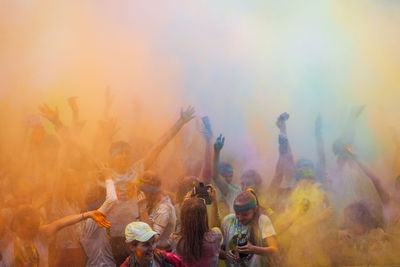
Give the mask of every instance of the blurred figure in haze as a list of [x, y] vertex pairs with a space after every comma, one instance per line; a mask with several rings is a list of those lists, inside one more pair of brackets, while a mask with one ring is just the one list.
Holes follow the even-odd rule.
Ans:
[[[86, 220], [81, 223], [79, 228], [80, 242], [87, 256], [87, 260], [86, 267], [115, 267], [116, 265], [114, 260], [111, 246], [108, 234], [105, 228], [98, 226], [93, 220]], [[86, 202], [87, 206], [86, 210], [98, 209], [101, 212], [106, 215], [108, 214], [117, 200], [117, 197], [114, 184], [110, 178], [105, 181], [106, 189], [100, 186], [94, 186], [90, 196], [88, 194]]]
[[124, 231], [127, 224], [131, 222], [139, 220], [139, 210], [137, 190], [134, 185], [139, 174], [150, 168], [162, 150], [179, 131], [182, 127], [192, 119], [194, 114], [194, 108], [190, 107], [183, 111], [182, 109], [180, 117], [168, 132], [162, 137], [158, 141], [144, 158], [134, 163], [132, 157], [133, 151], [128, 143], [121, 141], [113, 143], [110, 148], [110, 159], [109, 163], [110, 169], [106, 174], [111, 178], [115, 185], [118, 199], [108, 216], [112, 226], [110, 231], [111, 241], [114, 257], [118, 266], [127, 258], [127, 248], [124, 236]]
[[[54, 220], [78, 213], [82, 210], [83, 204], [83, 187], [81, 179], [75, 170], [71, 169], [62, 170], [61, 178], [56, 181], [51, 212], [52, 220]], [[65, 266], [85, 266], [86, 257], [79, 241], [78, 229], [78, 225], [73, 225], [60, 230], [56, 235], [55, 242], [55, 261], [52, 265], [60, 267]]]
[[138, 198], [140, 209], [139, 211], [141, 220], [147, 223], [159, 234], [159, 238], [157, 240], [157, 248], [169, 251], [170, 247], [168, 240], [171, 233], [175, 231], [176, 223], [176, 215], [174, 207], [170, 198], [168, 195], [161, 191], [161, 180], [157, 174], [151, 171], [144, 171], [139, 177], [136, 184], [137, 188], [139, 191]]
[[233, 183], [233, 167], [228, 163], [224, 162], [220, 162], [220, 153], [224, 145], [225, 138], [221, 134], [216, 140], [214, 146], [214, 153], [213, 176], [213, 180], [216, 186], [220, 202], [219, 209], [221, 216], [224, 217], [232, 211], [233, 203], [234, 199], [240, 192], [240, 187]]
[[[326, 195], [321, 185], [316, 180], [314, 164], [309, 159], [299, 159], [296, 164], [289, 144], [287, 133], [286, 122], [290, 116], [286, 113], [282, 113], [278, 118], [276, 124], [280, 131], [279, 138], [279, 157], [275, 175], [268, 190], [271, 195], [273, 202], [274, 211], [277, 213], [274, 222], [282, 250], [282, 259], [284, 266], [300, 266], [329, 265], [329, 258], [321, 247], [325, 236], [326, 221], [332, 217], [333, 211], [329, 207]], [[287, 180], [286, 187], [282, 187], [281, 184], [285, 175]]]
[[40, 221], [40, 215], [37, 209], [36, 209], [31, 206], [20, 206], [15, 212], [12, 224], [12, 229], [15, 233], [12, 238], [12, 248], [6, 258], [12, 257], [13, 261], [12, 266], [30, 266], [49, 267], [49, 247], [54, 238], [56, 233], [63, 228], [72, 225], [89, 218], [93, 219], [99, 225], [103, 227], [108, 227], [111, 225], [104, 218], [104, 214], [96, 210], [87, 212], [80, 214], [71, 215], [60, 219], [49, 224], [42, 225]]
[[345, 208], [344, 213], [344, 228], [338, 232], [336, 243], [334, 245], [330, 250], [333, 263], [337, 265], [358, 266], [363, 265], [380, 265], [393, 263], [393, 256], [395, 255], [391, 245], [389, 236], [385, 233], [379, 224], [377, 218], [372, 215], [366, 203], [362, 202], [354, 202]]

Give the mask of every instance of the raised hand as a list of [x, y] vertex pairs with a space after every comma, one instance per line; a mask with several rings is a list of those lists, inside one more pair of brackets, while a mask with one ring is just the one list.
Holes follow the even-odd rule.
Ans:
[[73, 115], [73, 121], [74, 129], [78, 132], [80, 132], [82, 130], [86, 123], [86, 121], [79, 121], [79, 108], [77, 104], [77, 98], [79, 98], [75, 96], [73, 97], [69, 97], [68, 99], [68, 103], [72, 111]]
[[40, 115], [44, 117], [50, 121], [54, 124], [58, 124], [60, 123], [58, 107], [57, 106], [53, 109], [52, 109], [45, 103], [39, 106]]
[[181, 121], [185, 124], [186, 123], [190, 121], [190, 120], [194, 118], [194, 115], [195, 111], [194, 107], [190, 106], [185, 110], [181, 109], [180, 116]]
[[208, 116], [206, 116], [202, 118], [202, 126], [200, 130], [201, 133], [203, 137], [206, 141], [210, 141], [213, 135], [210, 122]]
[[70, 107], [74, 114], [76, 114], [80, 111], [79, 110], [76, 100], [77, 100], [77, 97], [75, 96], [71, 97], [68, 98], [68, 103]]
[[276, 124], [278, 128], [279, 128], [281, 132], [286, 132], [286, 122], [289, 118], [289, 114], [285, 112], [281, 114], [280, 115], [277, 119], [277, 120]]
[[88, 212], [88, 216], [94, 220], [98, 225], [98, 226], [103, 227], [109, 228], [111, 225], [111, 223], [105, 219], [106, 215], [101, 212], [97, 210], [93, 210], [95, 211], [90, 211]]
[[220, 134], [218, 138], [216, 140], [214, 144], [214, 148], [215, 152], [220, 152], [222, 149], [224, 145], [225, 137]]
[[344, 142], [342, 142], [342, 145], [343, 147], [349, 155], [354, 156], [352, 157], [356, 156], [354, 148], [352, 145], [349, 145]]

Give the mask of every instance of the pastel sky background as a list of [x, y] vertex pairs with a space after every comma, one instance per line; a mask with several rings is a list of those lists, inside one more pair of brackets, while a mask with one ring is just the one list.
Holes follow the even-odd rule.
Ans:
[[[2, 0], [0, 5], [0, 120], [8, 131], [20, 122], [19, 116], [38, 111], [37, 106], [44, 102], [52, 106], [58, 105], [63, 118], [68, 119], [66, 97], [78, 95], [84, 118], [95, 121], [103, 105], [104, 90], [109, 85], [116, 97], [114, 112], [120, 119], [121, 128], [119, 138], [128, 139], [130, 127], [141, 127], [146, 138], [155, 139], [178, 117], [180, 106], [194, 105], [200, 116], [209, 115], [215, 134], [222, 133], [227, 136], [225, 156], [240, 159], [245, 167], [255, 167], [271, 173], [277, 158], [277, 130], [275, 126], [276, 117], [286, 110], [290, 115], [288, 130], [295, 156], [316, 159], [314, 139], [314, 121], [319, 112], [323, 117], [326, 149], [332, 164], [331, 142], [340, 135], [351, 109], [359, 105], [367, 105], [356, 126], [355, 146], [362, 159], [385, 170], [394, 162], [393, 130], [400, 128], [400, 2], [393, 0], [279, 1], [265, 0], [261, 1], [211, 0], [197, 1], [79, 0]], [[141, 121], [132, 121], [133, 115], [140, 117]], [[387, 177], [394, 174], [388, 171]], [[88, 128], [95, 126], [94, 121]]]

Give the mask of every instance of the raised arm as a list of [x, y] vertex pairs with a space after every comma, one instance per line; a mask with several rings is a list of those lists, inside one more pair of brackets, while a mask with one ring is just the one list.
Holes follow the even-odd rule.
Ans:
[[44, 228], [48, 237], [52, 237], [53, 236], [60, 230], [68, 226], [73, 225], [81, 221], [85, 220], [89, 218], [93, 219], [100, 227], [107, 227], [107, 228], [111, 226], [109, 222], [104, 219], [106, 215], [97, 210], [93, 210], [95, 211], [90, 211], [79, 214], [72, 215], [64, 217], [49, 224], [44, 226]]
[[157, 158], [160, 153], [164, 148], [170, 141], [180, 130], [182, 127], [192, 119], [193, 119], [195, 111], [193, 107], [189, 106], [186, 110], [181, 110], [181, 114], [180, 117], [175, 124], [171, 127], [169, 131], [161, 137], [155, 145], [151, 148], [149, 153], [142, 159], [144, 166], [144, 170], [149, 169], [154, 162]]
[[273, 192], [277, 192], [281, 185], [284, 175], [291, 177], [293, 177], [295, 172], [295, 165], [288, 138], [287, 135], [286, 125], [286, 121], [289, 117], [289, 114], [283, 112], [278, 118], [276, 124], [280, 131], [279, 136], [279, 157], [276, 168], [274, 177], [270, 184], [269, 189]]
[[214, 145], [214, 152], [213, 173], [213, 179], [217, 187], [219, 188], [223, 195], [227, 195], [229, 192], [229, 188], [228, 184], [220, 175], [219, 171], [220, 153], [224, 145], [225, 137], [223, 137], [220, 133], [220, 135], [216, 140], [215, 144]]
[[390, 200], [390, 196], [389, 195], [383, 188], [380, 182], [378, 177], [365, 165], [356, 158], [355, 157], [355, 161], [362, 171], [370, 178], [376, 189], [383, 203], [384, 204], [388, 204]]
[[[80, 139], [78, 135], [74, 134], [77, 131], [71, 131], [71, 129], [62, 122], [59, 116], [58, 106], [52, 109], [46, 104], [42, 104], [44, 105], [39, 106], [39, 110], [42, 116], [50, 121], [54, 126], [59, 136], [68, 150], [75, 149], [80, 153], [85, 156], [93, 166], [96, 164], [96, 161], [83, 144]], [[82, 128], [85, 122], [81, 122]]]
[[211, 227], [209, 228], [216, 227], [220, 227], [221, 225], [221, 221], [219, 216], [218, 203], [218, 198], [216, 189], [210, 183], [209, 185], [211, 188], [210, 192], [210, 196], [212, 201], [210, 212], [211, 213], [209, 216], [210, 222], [209, 222]]
[[72, 112], [72, 121], [73, 129], [76, 134], [79, 134], [85, 125], [86, 123], [86, 121], [80, 121], [79, 118], [79, 108], [77, 102], [77, 98], [76, 96], [74, 97], [69, 97], [68, 99], [68, 103]]
[[[116, 191], [114, 183], [111, 179], [106, 179], [105, 183], [106, 185], [106, 198], [104, 202], [100, 207], [98, 210], [99, 211], [105, 214], [109, 214], [108, 213], [118, 199], [117, 198]], [[99, 228], [96, 222], [94, 221], [86, 221], [82, 226], [80, 233], [81, 237], [86, 238], [91, 238], [92, 236]]]
[[356, 155], [352, 146], [349, 146], [345, 144], [343, 144], [343, 146], [349, 154], [353, 156], [352, 158], [354, 161], [360, 168], [364, 173], [364, 174], [370, 178], [376, 189], [381, 199], [383, 204], [388, 204], [390, 201], [390, 196], [383, 188], [380, 182], [380, 179], [376, 176], [372, 170], [371, 170], [365, 165], [360, 161], [357, 159]]
[[55, 127], [58, 130], [64, 127], [64, 125], [60, 119], [59, 114], [58, 107], [56, 107], [53, 109], [52, 109], [45, 103], [39, 106], [39, 110], [42, 116], [50, 121]]
[[211, 183], [212, 175], [212, 165], [211, 161], [212, 155], [212, 148], [211, 141], [213, 134], [212, 135], [211, 125], [207, 116], [202, 118], [203, 128], [201, 132], [205, 143], [205, 148], [203, 161], [201, 170], [200, 179], [204, 184], [209, 184]]
[[284, 173], [283, 168], [284, 162], [281, 156], [280, 154], [275, 169], [275, 173], [273, 178], [269, 186], [268, 191], [272, 193], [276, 193], [279, 189], [281, 185], [283, 179]]

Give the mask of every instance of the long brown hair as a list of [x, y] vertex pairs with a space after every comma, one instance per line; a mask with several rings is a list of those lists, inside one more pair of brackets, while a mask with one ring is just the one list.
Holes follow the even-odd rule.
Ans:
[[179, 255], [183, 255], [185, 259], [189, 262], [195, 262], [199, 260], [202, 256], [202, 246], [203, 242], [204, 234], [209, 231], [208, 223], [208, 219], [206, 206], [203, 200], [196, 197], [194, 197], [184, 201], [181, 210], [181, 228], [180, 235], [181, 237], [177, 245], [177, 250]]
[[259, 219], [261, 215], [261, 207], [260, 207], [258, 199], [253, 189], [247, 189], [247, 190], [240, 193], [235, 199], [234, 203], [237, 203], [246, 204], [256, 200], [257, 204], [256, 208], [255, 209], [255, 213], [250, 223], [250, 235], [249, 239], [251, 243], [256, 245], [259, 246], [263, 246], [263, 241], [261, 235], [261, 233], [259, 227]]
[[[140, 190], [140, 185], [142, 185], [149, 186], [155, 188], [161, 188], [161, 178], [153, 171], [148, 170], [146, 171], [145, 171], [139, 176], [137, 180], [137, 184], [136, 184], [139, 188]], [[147, 210], [149, 214], [150, 214], [156, 205], [157, 204], [157, 200], [155, 196], [161, 193], [162, 195], [162, 191], [161, 190], [153, 193], [149, 192], [147, 193], [151, 196], [153, 196], [147, 199]]]

